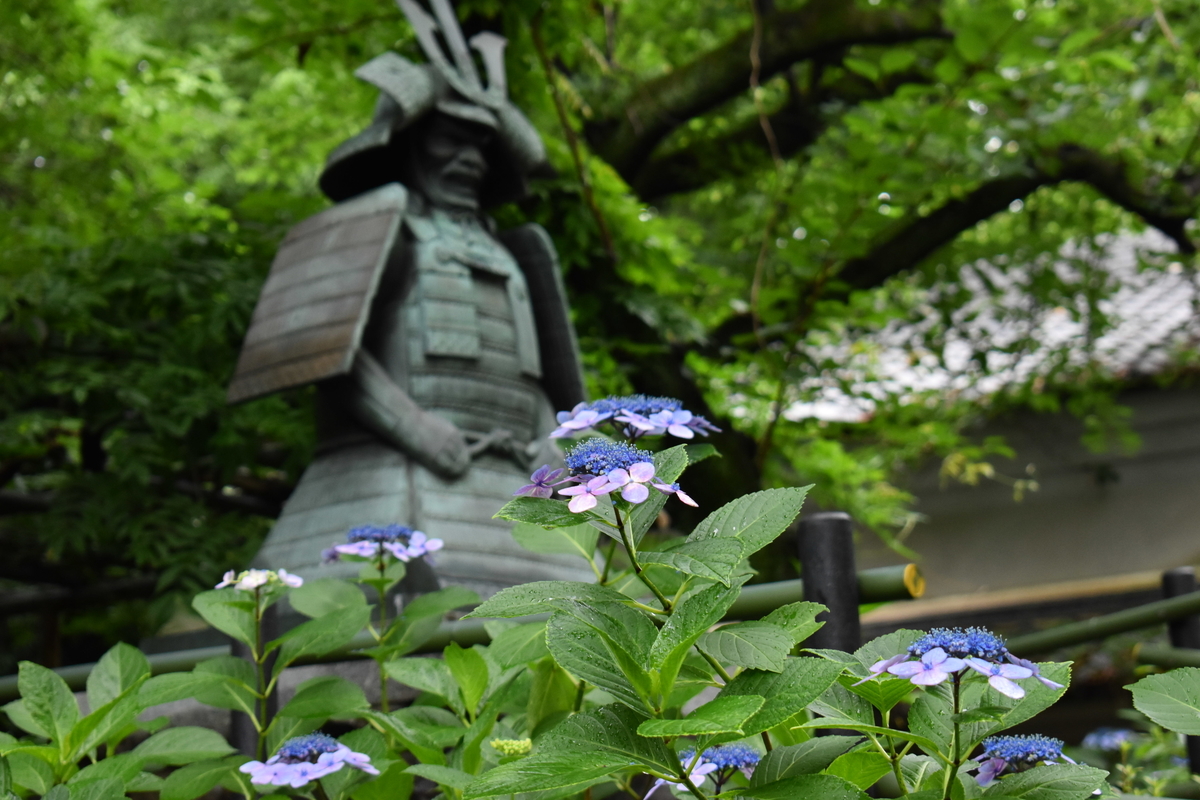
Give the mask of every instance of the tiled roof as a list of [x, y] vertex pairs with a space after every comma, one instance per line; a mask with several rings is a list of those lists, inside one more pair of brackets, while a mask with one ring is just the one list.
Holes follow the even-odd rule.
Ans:
[[[1016, 267], [979, 262], [962, 269], [962, 286], [975, 296], [953, 314], [954, 330], [945, 335], [941, 356], [924, 343], [937, 335], [940, 322], [932, 293], [923, 319], [894, 322], [874, 334], [856, 339], [832, 337], [818, 355], [840, 365], [836, 369], [799, 385], [805, 399], [790, 405], [784, 415], [793, 420], [813, 417], [841, 421], [861, 421], [886, 397], [905, 397], [931, 391], [981, 397], [1012, 384], [1027, 381], [1063, 365], [1080, 367], [1092, 362], [1115, 376], [1130, 379], [1158, 374], [1200, 343], [1200, 279], [1178, 259], [1173, 242], [1154, 230], [1142, 233], [1100, 236], [1095, 247], [1067, 247], [1053, 264]], [[1035, 305], [1024, 286], [1037, 277], [1076, 284], [1085, 276], [1101, 298], [1090, 312], [1084, 299], [1063, 294], [1063, 306]], [[1089, 320], [1098, 315], [1108, 318], [1112, 326], [1089, 342]]]

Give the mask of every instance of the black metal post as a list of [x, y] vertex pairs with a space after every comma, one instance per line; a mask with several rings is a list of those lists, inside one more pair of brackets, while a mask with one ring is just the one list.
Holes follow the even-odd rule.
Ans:
[[[1176, 648], [1200, 649], [1200, 615], [1193, 615], [1168, 622], [1168, 629], [1171, 645]], [[1198, 591], [1194, 567], [1187, 566], [1166, 570], [1162, 576], [1163, 596], [1167, 599]], [[1194, 773], [1200, 773], [1200, 736], [1185, 736], [1190, 771]]]
[[824, 604], [829, 610], [817, 618], [825, 620], [825, 625], [804, 643], [808, 647], [835, 649], [853, 653], [861, 644], [861, 626], [858, 609], [859, 591], [855, 562], [851, 517], [843, 512], [822, 512], [801, 519], [798, 528], [797, 547], [802, 569], [804, 600]]
[[[253, 758], [258, 758], [257, 748], [258, 734], [249, 715], [236, 711], [231, 711], [230, 744], [243, 754]], [[280, 620], [277, 604], [264, 611], [262, 622], [262, 639], [264, 644], [280, 636]], [[231, 655], [252, 661], [252, 652], [249, 646], [231, 639]], [[266, 709], [265, 718], [269, 721], [273, 718], [278, 710], [278, 692], [274, 691], [265, 699]], [[271, 673], [278, 651], [277, 649], [267, 660], [265, 667], [267, 675]], [[272, 755], [268, 753], [263, 756]]]

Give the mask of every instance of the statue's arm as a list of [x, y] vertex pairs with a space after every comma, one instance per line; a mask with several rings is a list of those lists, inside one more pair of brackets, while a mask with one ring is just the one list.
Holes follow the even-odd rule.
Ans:
[[433, 471], [448, 479], [463, 475], [470, 466], [471, 455], [462, 431], [449, 421], [418, 406], [406, 392], [395, 383], [375, 358], [363, 348], [359, 348], [350, 376], [351, 390], [346, 393], [350, 410], [368, 428]]

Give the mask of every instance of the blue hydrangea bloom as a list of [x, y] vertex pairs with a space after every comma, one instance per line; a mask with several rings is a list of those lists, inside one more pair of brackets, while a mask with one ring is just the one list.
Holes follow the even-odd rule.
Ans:
[[983, 740], [984, 753], [975, 759], [981, 762], [977, 776], [977, 780], [981, 786], [989, 785], [999, 775], [1006, 772], [1020, 772], [1042, 763], [1056, 764], [1060, 759], [1072, 763], [1076, 763], [1062, 753], [1063, 741], [1055, 738], [1037, 734], [1028, 735], [1005, 735], [989, 737]]
[[909, 654], [919, 658], [929, 651], [940, 648], [949, 656], [962, 659], [971, 657], [995, 661], [1002, 659], [1008, 652], [1003, 640], [986, 629], [975, 627], [969, 628], [935, 628], [912, 644], [908, 649]]
[[580, 442], [566, 452], [565, 463], [573, 475], [579, 476], [583, 475], [600, 476], [617, 469], [628, 469], [636, 463], [653, 462], [653, 453], [622, 442], [616, 442], [599, 438], [590, 438]]
[[377, 558], [387, 551], [398, 559], [405, 562], [439, 549], [444, 545], [442, 540], [429, 538], [425, 533], [407, 526], [393, 523], [382, 527], [369, 525], [356, 527], [350, 530], [347, 535], [347, 543], [337, 545], [322, 551], [322, 560], [326, 563], [334, 562], [344, 555], [362, 558]]
[[613, 396], [576, 405], [572, 410], [557, 413], [558, 426], [550, 435], [553, 439], [596, 428], [606, 422], [611, 423], [628, 438], [635, 439], [641, 436], [668, 433], [679, 438], [692, 439], [697, 432], [702, 435], [721, 430], [702, 417], [696, 416], [682, 407], [682, 402], [674, 398], [637, 394], [626, 396]]
[[238, 770], [251, 776], [251, 783], [300, 788], [310, 782], [349, 766], [372, 775], [378, 775], [380, 771], [371, 765], [369, 756], [352, 751], [345, 745], [325, 734], [315, 733], [288, 739], [267, 762], [250, 761], [240, 766]]
[[704, 750], [701, 755], [703, 761], [716, 764], [719, 769], [752, 769], [760, 760], [762, 755], [746, 744], [728, 744], [715, 746]]
[[1087, 734], [1081, 743], [1083, 747], [1109, 752], [1119, 751], [1124, 743], [1137, 741], [1138, 734], [1133, 730], [1108, 727], [1101, 727]]

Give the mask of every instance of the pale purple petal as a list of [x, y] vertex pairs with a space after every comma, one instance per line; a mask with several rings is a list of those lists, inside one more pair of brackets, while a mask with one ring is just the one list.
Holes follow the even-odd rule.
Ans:
[[[216, 589], [224, 588], [235, 584], [237, 577], [237, 573], [233, 570], [228, 570], [223, 576], [222, 581], [215, 586]], [[253, 764], [257, 762], [249, 762]]]
[[984, 761], [979, 768], [977, 776], [977, 782], [981, 787], [990, 785], [1001, 772], [1006, 768], [1007, 764], [1004, 759], [997, 758]]
[[935, 668], [922, 671], [910, 679], [914, 685], [931, 686], [940, 684], [950, 677], [950, 673], [942, 670], [939, 668]]
[[987, 680], [991, 686], [1002, 694], [1014, 699], [1020, 699], [1025, 696], [1025, 692], [1023, 688], [1007, 678], [999, 675], [994, 675]]
[[299, 587], [303, 585], [303, 579], [299, 576], [288, 572], [284, 569], [280, 568], [277, 573], [280, 580], [284, 585], [294, 588]]
[[681, 490], [676, 490], [675, 495], [682, 502], [693, 507], [698, 507], [698, 505], [688, 494]]
[[688, 427], [681, 425], [672, 425], [667, 428], [667, 432], [676, 437], [686, 439], [690, 439], [694, 438], [694, 432]]
[[655, 472], [655, 467], [653, 463], [647, 462], [640, 462], [632, 465], [629, 469], [629, 474], [631, 479], [639, 483], [645, 483], [650, 481], [654, 478]]
[[591, 509], [597, 505], [597, 499], [593, 494], [584, 493], [572, 499], [568, 504], [569, 510], [574, 513], [579, 513]]
[[615, 487], [624, 486], [630, 482], [630, 473], [624, 469], [619, 468], [609, 471], [606, 476], [607, 481]]
[[622, 491], [622, 497], [629, 502], [635, 504], [639, 504], [645, 501], [649, 495], [649, 489], [644, 485], [640, 483], [633, 483], [624, 487]]
[[852, 685], [856, 686], [866, 682], [874, 678], [887, 671], [892, 667], [904, 661], [909, 656], [905, 653], [901, 653], [884, 660], [879, 661], [869, 667], [870, 675]]
[[887, 669], [888, 672], [899, 677], [911, 677], [926, 670], [926, 667], [919, 661], [917, 662], [906, 662], [897, 664], [892, 666]]

